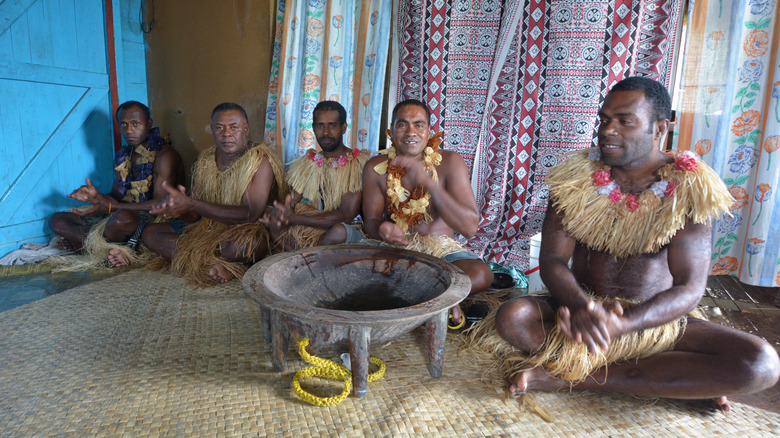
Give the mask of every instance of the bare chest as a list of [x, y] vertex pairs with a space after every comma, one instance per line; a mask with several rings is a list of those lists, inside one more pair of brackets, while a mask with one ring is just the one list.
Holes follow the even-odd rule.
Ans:
[[640, 301], [644, 301], [672, 286], [672, 278], [668, 265], [666, 248], [662, 248], [658, 253], [642, 255], [618, 259], [609, 254], [591, 250], [579, 244], [575, 250], [572, 265], [572, 270], [579, 283], [596, 295], [608, 297], [620, 297]]

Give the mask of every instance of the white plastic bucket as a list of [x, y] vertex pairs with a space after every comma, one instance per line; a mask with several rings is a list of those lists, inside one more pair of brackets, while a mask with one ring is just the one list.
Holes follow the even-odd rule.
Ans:
[[539, 269], [539, 258], [541, 243], [541, 231], [530, 238], [529, 267], [525, 273], [528, 279], [528, 284], [527, 293], [531, 293], [545, 289], [545, 286], [541, 279]]

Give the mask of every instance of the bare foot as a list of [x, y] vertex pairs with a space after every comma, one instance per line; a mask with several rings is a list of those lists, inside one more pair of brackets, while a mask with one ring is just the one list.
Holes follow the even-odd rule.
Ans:
[[63, 249], [70, 252], [73, 252], [77, 250], [73, 244], [67, 240], [66, 239], [62, 239], [61, 238], [60, 243]]
[[543, 368], [537, 367], [529, 370], [520, 372], [514, 375], [511, 380], [510, 393], [514, 396], [519, 396], [525, 394], [528, 390], [554, 391], [559, 389], [566, 385], [566, 382], [548, 375]]
[[118, 268], [126, 266], [129, 264], [129, 260], [125, 253], [119, 249], [115, 248], [109, 251], [108, 258], [109, 263], [114, 267]]
[[225, 283], [233, 279], [233, 274], [223, 266], [219, 264], [216, 264], [210, 269], [209, 274], [213, 279], [219, 283]]
[[715, 398], [714, 397], [713, 401], [716, 407], [722, 411], [723, 413], [727, 413], [731, 412], [731, 406], [726, 396], [723, 396]]
[[450, 322], [448, 324], [451, 329], [462, 328], [464, 320], [464, 316], [462, 311], [459, 305], [454, 306], [450, 310], [449, 318]]

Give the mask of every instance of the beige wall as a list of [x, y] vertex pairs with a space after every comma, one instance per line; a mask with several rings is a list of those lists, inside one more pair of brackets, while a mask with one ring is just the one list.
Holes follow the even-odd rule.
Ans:
[[149, 101], [155, 123], [163, 133], [170, 133], [173, 145], [181, 153], [188, 170], [199, 152], [212, 145], [213, 141], [210, 131], [210, 115], [213, 108], [221, 102], [232, 101], [242, 105], [248, 113], [250, 125], [250, 138], [255, 141], [262, 141], [272, 53], [275, 0], [190, 0], [186, 1], [168, 0], [155, 0], [155, 23], [152, 32], [147, 35], [147, 66]]

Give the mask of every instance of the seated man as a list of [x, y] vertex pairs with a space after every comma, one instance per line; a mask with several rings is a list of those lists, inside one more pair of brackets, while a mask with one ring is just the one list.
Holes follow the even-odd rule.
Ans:
[[245, 109], [234, 103], [222, 103], [212, 111], [211, 127], [215, 145], [201, 152], [193, 168], [192, 196], [187, 196], [184, 186], [163, 186], [168, 196], [151, 212], [176, 221], [167, 223], [150, 224], [143, 231], [142, 238], [143, 244], [171, 262], [171, 271], [203, 287], [228, 281], [234, 277], [241, 277], [247, 268], [247, 263], [254, 263], [269, 252], [269, 234], [264, 225], [258, 223], [269, 201], [284, 199], [287, 190], [281, 160], [274, 150], [264, 145], [258, 145], [248, 140], [249, 126]]
[[[550, 200], [543, 228], [540, 258], [541, 275], [551, 295], [516, 298], [503, 304], [495, 315], [495, 327], [505, 349], [497, 363], [516, 362], [503, 374], [511, 379], [510, 390], [517, 395], [529, 390], [553, 391], [564, 388], [620, 392], [643, 396], [694, 399], [714, 398], [723, 410], [730, 410], [726, 395], [753, 393], [776, 384], [780, 370], [776, 349], [758, 337], [688, 315], [701, 300], [707, 281], [711, 247], [711, 219], [727, 212], [732, 199], [716, 173], [691, 152], [667, 154], [660, 151], [660, 141], [667, 132], [671, 113], [669, 95], [661, 83], [634, 76], [614, 85], [599, 112], [598, 147], [580, 151], [549, 173]], [[489, 317], [479, 329], [485, 337], [474, 338], [483, 344], [490, 342]]]
[[71, 193], [68, 197], [93, 204], [87, 209], [74, 208], [71, 212], [62, 212], [54, 214], [49, 221], [50, 228], [61, 237], [63, 246], [70, 251], [85, 249], [92, 257], [103, 261], [107, 257], [112, 266], [122, 266], [139, 261], [135, 250], [144, 226], [155, 219], [148, 211], [165, 197], [166, 193], [162, 188], [163, 182], [175, 187], [185, 179], [180, 155], [159, 134], [159, 128], [153, 127], [153, 121], [147, 106], [137, 101], [128, 101], [119, 106], [116, 116], [125, 145], [117, 152], [115, 160], [115, 179], [111, 194], [100, 194], [87, 178], [85, 185]]
[[313, 130], [322, 152], [309, 149], [306, 154], [291, 163], [287, 176], [290, 192], [283, 203], [274, 202], [274, 208], [265, 214], [261, 222], [267, 225], [280, 249], [286, 251], [319, 245], [329, 245], [360, 240], [364, 236], [351, 225], [360, 210], [362, 190], [362, 169], [370, 154], [367, 150], [349, 149], [343, 144], [343, 136], [347, 129], [346, 112], [342, 105], [333, 101], [322, 101], [313, 110]]
[[[472, 293], [489, 288], [494, 276], [488, 265], [462, 247], [453, 237], [455, 231], [466, 237], [471, 237], [476, 233], [479, 217], [465, 162], [457, 152], [439, 150], [441, 134], [431, 137], [430, 113], [425, 104], [417, 100], [410, 99], [398, 103], [393, 109], [390, 135], [394, 146], [386, 150], [386, 154], [373, 157], [366, 164], [363, 175], [363, 195], [364, 229], [368, 236], [396, 246], [440, 257], [460, 267], [470, 277]], [[464, 318], [457, 306], [450, 316], [458, 327]]]

